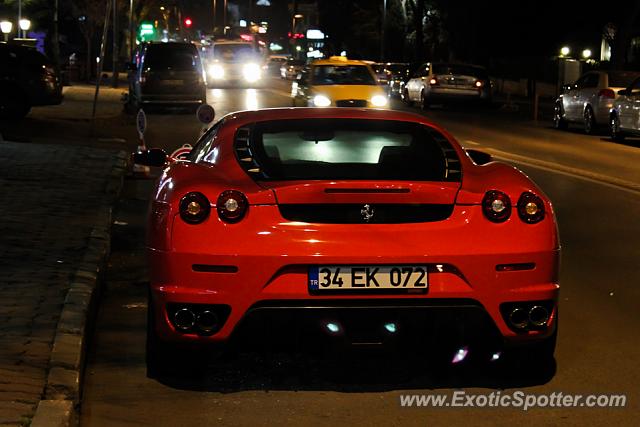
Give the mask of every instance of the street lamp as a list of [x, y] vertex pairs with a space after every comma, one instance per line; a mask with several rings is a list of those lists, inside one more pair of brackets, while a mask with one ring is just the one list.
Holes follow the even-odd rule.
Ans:
[[0, 22], [0, 29], [4, 35], [4, 38], [5, 42], [8, 41], [8, 36], [11, 32], [13, 28], [13, 24], [9, 21], [4, 21]]
[[22, 31], [22, 37], [25, 37], [26, 32], [30, 29], [31, 25], [31, 21], [28, 19], [23, 19], [25, 18], [19, 20], [19, 26]]
[[563, 46], [560, 50], [561, 55], [564, 56], [568, 56], [570, 53], [570, 48], [567, 46]]
[[585, 59], [589, 59], [592, 55], [592, 51], [589, 49], [584, 49], [582, 52], [582, 57]]

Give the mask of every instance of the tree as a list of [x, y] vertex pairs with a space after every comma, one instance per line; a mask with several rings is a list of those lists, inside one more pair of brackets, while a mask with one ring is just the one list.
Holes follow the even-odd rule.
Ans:
[[613, 69], [621, 69], [627, 64], [628, 58], [628, 49], [630, 44], [630, 40], [633, 35], [633, 30], [640, 17], [640, 1], [635, 1], [633, 7], [629, 8], [625, 8], [625, 15], [621, 23], [617, 28], [612, 44], [610, 43], [612, 49], [611, 56], [611, 64]]

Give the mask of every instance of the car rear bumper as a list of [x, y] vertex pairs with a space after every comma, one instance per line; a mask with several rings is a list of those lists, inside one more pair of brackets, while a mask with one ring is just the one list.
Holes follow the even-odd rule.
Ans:
[[[374, 294], [365, 292], [345, 294], [337, 292], [325, 294], [310, 292], [308, 285], [308, 272], [311, 265], [338, 263], [336, 256], [323, 259], [291, 256], [263, 257], [214, 256], [189, 253], [174, 253], [151, 250], [150, 255], [154, 272], [151, 284], [152, 298], [159, 335], [165, 340], [184, 341], [224, 341], [230, 338], [239, 325], [254, 311], [275, 313], [295, 310], [298, 316], [316, 323], [322, 319], [335, 318], [341, 323], [343, 314], [334, 317], [333, 312], [343, 312], [352, 304], [369, 307], [369, 311], [360, 309], [367, 317], [382, 309], [401, 317], [408, 312], [445, 313], [470, 306], [483, 312], [491, 326], [506, 343], [515, 344], [547, 337], [555, 326], [555, 313], [558, 294], [557, 273], [558, 251], [522, 254], [497, 254], [493, 256], [421, 257], [369, 258], [355, 257], [348, 261], [341, 257], [339, 262], [358, 265], [405, 264], [429, 265], [429, 291], [425, 294], [396, 293], [388, 294]], [[173, 315], [167, 308], [172, 305], [180, 307], [186, 304], [228, 307], [229, 313], [222, 313], [220, 327], [215, 334], [183, 333], [177, 330], [171, 319]], [[508, 324], [504, 304], [524, 303], [529, 310], [534, 301], [540, 301], [547, 305], [551, 314], [547, 327], [525, 332], [516, 331]], [[522, 264], [525, 260], [537, 267], [526, 271], [496, 271], [496, 264]], [[466, 277], [461, 271], [480, 270], [486, 274], [485, 278]], [[464, 329], [471, 326], [462, 316], [454, 320]], [[377, 330], [384, 325], [375, 323], [370, 326]], [[174, 281], [161, 280], [165, 277], [181, 278]], [[437, 258], [442, 264], [434, 262]]]
[[143, 95], [141, 98], [140, 103], [144, 105], [197, 105], [202, 104], [206, 102], [206, 95], [202, 94], [203, 95]]
[[489, 92], [484, 90], [481, 91], [473, 88], [431, 88], [427, 92], [427, 97], [432, 100], [489, 100], [490, 96]]

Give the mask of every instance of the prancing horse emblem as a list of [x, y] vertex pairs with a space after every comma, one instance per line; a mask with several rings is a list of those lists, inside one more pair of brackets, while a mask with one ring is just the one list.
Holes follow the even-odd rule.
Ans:
[[364, 221], [368, 222], [373, 218], [374, 214], [374, 210], [369, 204], [365, 204], [361, 210], [360, 212]]

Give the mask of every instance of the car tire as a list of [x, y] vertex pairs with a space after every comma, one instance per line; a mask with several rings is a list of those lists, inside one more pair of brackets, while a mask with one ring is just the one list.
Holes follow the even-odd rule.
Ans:
[[568, 127], [568, 123], [563, 117], [563, 113], [562, 104], [558, 102], [558, 103], [555, 104], [554, 109], [553, 123], [553, 127], [558, 130], [566, 130]]
[[153, 308], [153, 304], [149, 295], [148, 301], [147, 318], [146, 355], [147, 377], [157, 379], [169, 376], [195, 377], [201, 374], [206, 365], [204, 349], [191, 347], [181, 346], [161, 340], [156, 331], [155, 318], [155, 314]]
[[411, 99], [410, 101], [408, 90], [405, 88], [402, 93], [401, 95], [402, 101], [406, 103], [407, 105], [411, 105]]
[[27, 98], [27, 95], [18, 90], [12, 88], [2, 87], [0, 90], [0, 118], [15, 119], [22, 119], [28, 114], [31, 109], [31, 106]]
[[423, 110], [425, 110], [429, 109], [430, 103], [428, 99], [429, 98], [425, 96], [424, 91], [425, 90], [422, 90], [420, 96], [420, 105]]
[[619, 118], [617, 114], [613, 113], [610, 118], [609, 125], [609, 133], [612, 140], [616, 142], [622, 142], [624, 139], [624, 135], [620, 132]]
[[587, 106], [584, 111], [583, 118], [584, 122], [583, 123], [584, 128], [584, 132], [589, 135], [593, 135], [595, 132], [597, 126], [592, 108], [589, 106]]

